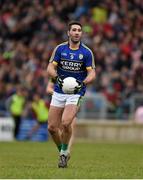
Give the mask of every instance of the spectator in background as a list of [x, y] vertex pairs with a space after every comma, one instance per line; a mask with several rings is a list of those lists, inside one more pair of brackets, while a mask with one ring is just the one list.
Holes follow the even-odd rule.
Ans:
[[25, 105], [26, 103], [26, 99], [27, 93], [26, 89], [22, 87], [18, 87], [16, 93], [9, 97], [9, 99], [7, 101], [7, 106], [10, 112], [12, 117], [14, 120], [15, 125], [14, 132], [14, 137], [17, 138], [18, 136], [21, 123], [22, 117], [24, 110]]
[[36, 94], [33, 95], [33, 100], [31, 104], [31, 108], [34, 113], [36, 121], [36, 123], [28, 133], [25, 139], [31, 139], [31, 138], [38, 130], [42, 125], [47, 125], [48, 120], [49, 104], [44, 101], [37, 92]]

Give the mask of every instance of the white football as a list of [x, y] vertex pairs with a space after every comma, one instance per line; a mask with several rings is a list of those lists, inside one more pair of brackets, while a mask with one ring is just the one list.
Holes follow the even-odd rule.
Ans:
[[78, 85], [78, 83], [75, 78], [71, 77], [68, 77], [63, 80], [63, 84], [62, 89], [65, 94], [73, 94], [76, 86]]

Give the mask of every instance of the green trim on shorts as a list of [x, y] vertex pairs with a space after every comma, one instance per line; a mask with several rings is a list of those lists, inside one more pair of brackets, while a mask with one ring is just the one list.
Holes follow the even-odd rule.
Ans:
[[77, 106], [80, 106], [82, 101], [83, 101], [83, 96], [80, 96], [77, 103]]

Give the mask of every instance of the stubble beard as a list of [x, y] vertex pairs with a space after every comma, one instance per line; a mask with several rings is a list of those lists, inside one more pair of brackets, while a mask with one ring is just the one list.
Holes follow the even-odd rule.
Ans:
[[76, 45], [76, 44], [80, 43], [80, 39], [76, 41], [77, 40], [70, 39], [72, 43]]

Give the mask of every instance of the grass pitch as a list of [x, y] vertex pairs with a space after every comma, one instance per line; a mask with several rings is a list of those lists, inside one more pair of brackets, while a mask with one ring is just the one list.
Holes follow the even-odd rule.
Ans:
[[143, 178], [143, 144], [122, 144], [92, 143], [88, 143], [84, 142], [76, 143], [73, 146], [72, 156], [69, 163], [69, 167], [64, 169], [57, 168], [58, 157], [58, 153], [56, 148], [53, 142], [40, 143], [36, 142], [10, 142], [12, 143], [4, 142], [0, 142], [0, 179], [8, 179], [12, 178], [19, 179], [62, 179], [62, 178], [66, 179], [71, 178], [75, 179], [106, 178], [114, 179], [118, 178], [132, 178], [136, 179]]

